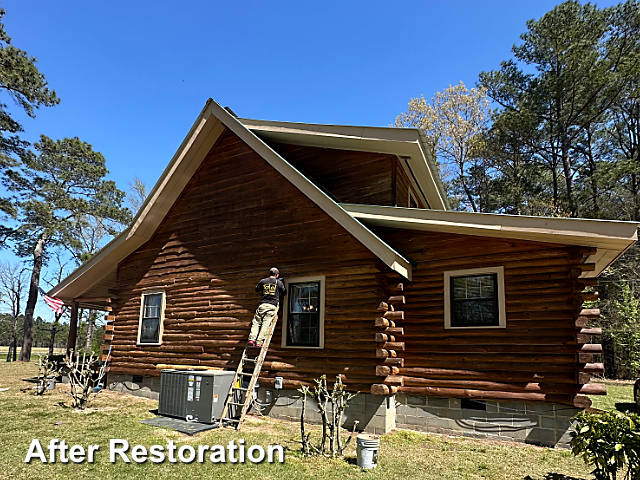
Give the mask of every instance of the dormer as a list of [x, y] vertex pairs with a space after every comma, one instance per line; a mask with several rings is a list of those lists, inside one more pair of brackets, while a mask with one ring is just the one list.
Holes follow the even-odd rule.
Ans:
[[338, 203], [344, 203], [442, 210], [448, 209], [445, 191], [437, 173], [436, 165], [424, 138], [418, 129], [344, 126], [238, 119], [249, 129]]

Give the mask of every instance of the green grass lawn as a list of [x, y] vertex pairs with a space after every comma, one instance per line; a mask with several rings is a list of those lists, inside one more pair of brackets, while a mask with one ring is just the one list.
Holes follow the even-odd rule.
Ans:
[[[46, 355], [49, 351], [48, 347], [32, 347], [32, 356], [37, 360], [37, 355]], [[4, 361], [8, 352], [9, 348], [8, 346], [0, 346], [0, 360]], [[65, 348], [54, 348], [54, 354], [61, 354], [65, 353]], [[21, 348], [18, 348], [17, 356], [21, 355], [20, 354]]]
[[604, 410], [614, 410], [639, 412], [635, 404], [633, 391], [634, 385], [634, 381], [604, 380], [607, 387], [607, 396], [591, 396], [593, 403], [592, 407]]
[[[140, 424], [140, 420], [154, 416], [149, 411], [157, 407], [157, 403], [146, 399], [108, 392], [101, 393], [86, 411], [78, 412], [60, 403], [70, 403], [63, 386], [40, 397], [19, 390], [27, 384], [20, 379], [33, 376], [37, 370], [33, 364], [10, 363], [0, 362], [0, 388], [11, 387], [8, 391], [0, 392], [0, 429], [2, 436], [0, 478], [39, 479], [141, 479], [148, 480], [199, 477], [229, 479], [280, 479], [293, 480], [305, 478], [332, 479], [494, 479], [563, 480], [590, 479], [589, 468], [565, 450], [556, 450], [513, 443], [503, 443], [424, 434], [403, 430], [381, 437], [378, 469], [362, 473], [355, 464], [355, 450], [351, 447], [345, 459], [304, 458], [299, 453], [299, 424], [250, 417], [240, 432], [228, 429], [210, 431], [191, 437], [174, 432]], [[127, 439], [131, 445], [166, 445], [170, 439], [181, 445], [226, 445], [231, 440], [244, 439], [246, 445], [280, 444], [286, 448], [285, 464], [214, 464], [209, 462], [188, 464], [139, 464], [109, 463], [109, 439]], [[101, 445], [95, 464], [42, 464], [39, 460], [25, 465], [24, 459], [33, 438], [39, 438], [45, 450], [51, 438], [64, 439], [68, 445]]]

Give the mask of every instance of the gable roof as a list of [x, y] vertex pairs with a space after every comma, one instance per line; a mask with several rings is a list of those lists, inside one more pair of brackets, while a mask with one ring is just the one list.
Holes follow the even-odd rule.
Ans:
[[422, 231], [432, 231], [491, 237], [508, 238], [597, 248], [597, 252], [587, 258], [584, 262], [595, 263], [595, 271], [584, 272], [582, 277], [594, 277], [598, 275], [629, 248], [637, 239], [637, 230], [640, 225], [636, 222], [566, 218], [522, 216], [499, 214], [428, 210], [365, 205], [341, 204], [346, 211], [367, 225], [380, 226]]
[[400, 160], [400, 165], [405, 171], [407, 177], [421, 195], [429, 208], [446, 210], [450, 208], [446, 195], [446, 191], [439, 176], [435, 160], [432, 156], [425, 136], [419, 129], [413, 128], [348, 126], [257, 120], [253, 119], [239, 118], [240, 122], [265, 141], [343, 150], [353, 150], [397, 155]]
[[99, 307], [106, 303], [97, 299], [109, 296], [109, 289], [116, 287], [117, 265], [150, 239], [206, 156], [225, 129], [229, 129], [310, 199], [394, 271], [410, 280], [412, 269], [410, 262], [404, 258], [330, 198], [230, 113], [210, 98], [137, 214], [131, 225], [90, 259], [50, 290], [49, 294], [60, 298], [66, 302], [83, 297], [88, 299], [81, 305]]

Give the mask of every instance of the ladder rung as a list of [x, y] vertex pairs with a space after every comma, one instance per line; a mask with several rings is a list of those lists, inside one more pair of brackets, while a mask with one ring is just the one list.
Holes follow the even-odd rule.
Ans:
[[253, 373], [248, 373], [240, 372], [239, 375], [246, 376], [253, 376]]
[[222, 420], [226, 422], [231, 422], [238, 423], [239, 421], [239, 419], [232, 419], [226, 418]]
[[242, 403], [228, 402], [229, 405], [242, 406], [244, 406], [244, 404]]
[[232, 387], [232, 390], [241, 391], [248, 391], [248, 388], [234, 387]]
[[257, 360], [257, 358], [251, 358], [245, 357], [243, 360], [247, 362], [256, 362]]

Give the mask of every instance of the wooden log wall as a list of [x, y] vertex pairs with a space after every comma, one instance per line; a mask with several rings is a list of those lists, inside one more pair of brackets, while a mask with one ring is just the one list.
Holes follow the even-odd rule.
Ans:
[[[210, 366], [234, 369], [248, 337], [251, 319], [260, 299], [253, 289], [258, 281], [266, 276], [270, 267], [277, 266], [285, 278], [325, 275], [326, 279], [325, 348], [321, 350], [302, 348], [281, 348], [282, 320], [277, 328], [264, 364], [260, 384], [271, 385], [277, 375], [284, 377], [284, 387], [297, 387], [325, 374], [331, 379], [340, 374], [349, 389], [368, 391], [376, 381], [375, 332], [369, 312], [386, 294], [375, 279], [383, 277], [379, 260], [296, 188], [230, 132], [225, 131], [151, 240], [119, 265], [117, 299], [113, 305], [112, 372], [158, 376], [157, 364]], [[151, 290], [164, 290], [167, 294], [162, 346], [136, 345], [141, 294]]]
[[[602, 347], [589, 341], [599, 331], [588, 327], [589, 320], [598, 316], [598, 311], [581, 309], [582, 300], [593, 300], [596, 294], [582, 292], [595, 281], [578, 278], [582, 272], [594, 268], [580, 261], [593, 250], [532, 242], [377, 228], [376, 233], [417, 262], [412, 281], [403, 283], [355, 239], [229, 131], [224, 133], [150, 241], [118, 266], [118, 285], [103, 348], [113, 347], [110, 372], [159, 376], [158, 364], [235, 368], [246, 341], [253, 314], [259, 299], [253, 287], [275, 265], [286, 278], [324, 275], [326, 279], [325, 346], [324, 350], [281, 348], [282, 321], [276, 330], [259, 383], [272, 386], [275, 376], [283, 376], [286, 389], [310, 384], [323, 373], [331, 379], [340, 374], [348, 389], [381, 393], [404, 392], [415, 394], [553, 402], [587, 406], [590, 400], [585, 395], [603, 393], [601, 385], [589, 383], [589, 375], [603, 370], [591, 360]], [[505, 268], [507, 328], [484, 330], [444, 330], [443, 271], [501, 265]], [[136, 345], [141, 293], [153, 290], [166, 291], [166, 305], [163, 341], [161, 346]]]
[[[375, 324], [383, 334], [388, 329], [402, 327], [403, 350], [393, 349], [388, 341], [389, 353], [379, 352], [379, 358], [398, 362], [395, 366], [379, 364], [376, 371], [383, 381], [373, 386], [372, 393], [386, 394], [397, 391], [409, 393], [462, 398], [466, 397], [570, 404], [581, 407], [590, 406], [590, 400], [586, 395], [607, 393], [604, 384], [590, 383], [590, 374], [603, 372], [602, 365], [593, 363], [593, 355], [602, 351], [601, 345], [591, 343], [592, 336], [600, 334], [599, 329], [588, 328], [588, 321], [600, 315], [597, 310], [582, 309], [582, 301], [597, 299], [597, 293], [582, 291], [596, 284], [596, 279], [578, 279], [582, 272], [593, 269], [593, 265], [581, 263], [585, 255], [595, 254], [595, 249], [572, 247], [534, 242], [379, 228], [374, 228], [376, 233], [418, 263], [413, 273], [413, 281], [402, 286], [402, 322], [378, 317]], [[504, 266], [507, 324], [505, 329], [444, 329], [444, 271], [495, 266]], [[378, 308], [394, 315], [393, 305], [385, 303]]]
[[283, 144], [270, 142], [269, 145], [295, 167], [341, 203], [352, 203], [393, 206], [395, 202], [394, 196], [395, 184], [395, 171], [398, 160], [394, 155], [374, 153], [349, 151]]

